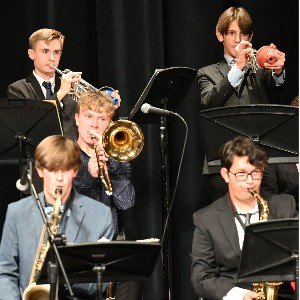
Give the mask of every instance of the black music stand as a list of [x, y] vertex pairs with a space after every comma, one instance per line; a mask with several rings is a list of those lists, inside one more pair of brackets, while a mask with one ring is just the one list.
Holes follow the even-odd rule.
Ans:
[[[111, 241], [109, 242], [87, 243], [76, 244], [58, 247], [58, 250], [70, 283], [97, 283], [99, 298], [102, 293], [102, 282], [119, 281], [123, 282], [147, 280], [151, 274], [161, 249], [161, 243], [118, 241]], [[45, 262], [42, 269], [41, 276], [37, 283], [47, 283], [47, 264], [52, 251], [48, 251]], [[64, 278], [60, 275], [60, 283], [63, 283]]]
[[177, 101], [184, 97], [187, 92], [190, 85], [196, 74], [196, 70], [191, 68], [185, 67], [170, 67], [172, 68], [160, 69], [156, 70], [147, 84], [145, 89], [130, 113], [127, 119], [140, 123], [157, 123], [161, 121], [158, 115], [149, 114], [145, 114], [140, 111], [140, 109], [143, 103], [148, 103], [153, 106], [165, 109], [172, 109]]
[[163, 230], [165, 234], [163, 238], [163, 267], [164, 289], [164, 299], [169, 299], [170, 295], [172, 299], [170, 287], [173, 281], [169, 278], [170, 268], [169, 261], [170, 257], [169, 242], [170, 228], [168, 224], [168, 216], [170, 209], [169, 180], [168, 145], [167, 117], [153, 114], [143, 114], [140, 109], [143, 103], [148, 103], [153, 106], [165, 109], [173, 109], [176, 103], [184, 97], [188, 90], [196, 74], [196, 70], [186, 67], [172, 67], [165, 69], [157, 69], [154, 73], [143, 92], [136, 104], [130, 113], [127, 119], [140, 123], [156, 123], [160, 122], [160, 137], [161, 159], [162, 207]]
[[240, 106], [233, 106], [204, 110], [200, 112], [200, 122], [208, 166], [213, 167], [220, 166], [219, 153], [219, 149], [223, 144], [239, 135], [248, 137], [258, 142], [268, 152], [269, 158], [269, 163], [294, 163], [298, 162], [299, 148], [298, 150], [299, 136], [299, 110], [297, 107], [280, 105], [242, 105]]
[[0, 143], [0, 164], [17, 163], [19, 164], [20, 174], [20, 178], [22, 173], [24, 163], [30, 162], [34, 161], [34, 151], [39, 142], [49, 135], [58, 134], [62, 134], [61, 126], [57, 108], [53, 103], [46, 101], [42, 101], [17, 98], [19, 99], [0, 99], [0, 132], [2, 143]]
[[298, 266], [299, 260], [299, 219], [280, 219], [261, 222], [252, 224], [246, 227], [243, 248], [237, 278], [237, 283], [266, 282], [296, 281], [296, 294], [299, 295], [299, 270]]

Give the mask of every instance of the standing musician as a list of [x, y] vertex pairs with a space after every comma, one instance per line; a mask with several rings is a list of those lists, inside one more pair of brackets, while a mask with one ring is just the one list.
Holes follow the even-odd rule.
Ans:
[[[253, 37], [253, 25], [252, 20], [248, 12], [243, 7], [230, 7], [223, 12], [219, 18], [216, 27], [216, 36], [218, 40], [223, 46], [223, 54], [221, 60], [217, 63], [200, 68], [197, 73], [197, 79], [199, 84], [200, 98], [203, 109], [207, 109], [228, 106], [256, 104], [272, 104], [278, 97], [276, 95], [282, 88], [285, 84], [285, 72], [284, 68], [285, 58], [285, 53], [278, 50], [274, 44], [270, 44], [272, 49], [268, 53], [268, 57], [274, 57], [277, 61], [272, 64], [268, 63], [264, 64], [265, 69], [260, 69], [256, 72], [251, 68], [247, 66], [249, 61], [252, 48], [251, 41]], [[219, 174], [212, 173], [205, 163], [203, 172], [208, 180], [207, 186], [211, 186], [211, 202], [217, 199], [225, 194], [227, 188]]]
[[[77, 130], [74, 120], [77, 104], [69, 94], [74, 86], [81, 78], [81, 72], [67, 72], [60, 77], [55, 75], [55, 69], [51, 65], [58, 67], [61, 57], [65, 38], [61, 32], [53, 29], [44, 28], [36, 31], [29, 37], [29, 43], [28, 56], [33, 61], [34, 67], [33, 73], [25, 79], [19, 80], [8, 86], [7, 94], [9, 98], [21, 98], [41, 100], [55, 100], [61, 117], [63, 130], [64, 135], [73, 139], [77, 137]], [[112, 91], [112, 97], [117, 98], [119, 102], [116, 107], [120, 105], [120, 97], [117, 91]]]
[[[260, 214], [264, 212], [258, 203], [257, 198], [250, 194], [249, 189], [259, 194], [264, 169], [267, 164], [268, 157], [265, 151], [255, 142], [248, 138], [240, 136], [222, 145], [220, 153], [221, 165], [221, 176], [228, 186], [228, 193], [208, 206], [195, 212], [193, 218], [195, 228], [194, 232], [191, 255], [192, 260], [191, 273], [192, 284], [197, 295], [207, 300], [248, 300], [257, 299], [258, 294], [252, 290], [252, 286], [242, 285], [237, 285], [236, 280], [244, 236], [244, 229], [247, 223], [254, 223], [260, 220]], [[293, 196], [283, 194], [273, 196], [268, 200], [269, 212], [268, 219], [281, 219], [298, 217]]]
[[[94, 242], [103, 237], [111, 240], [114, 234], [110, 209], [101, 203], [79, 193], [72, 188], [72, 183], [81, 165], [80, 152], [77, 146], [72, 140], [60, 135], [46, 137], [37, 147], [35, 153], [37, 172], [43, 180], [43, 192], [39, 193], [39, 198], [45, 209], [46, 214], [51, 218], [53, 206], [57, 200], [55, 192], [57, 188], [61, 188], [62, 217], [59, 221], [58, 233], [65, 233], [68, 243]], [[35, 258], [43, 226], [43, 220], [34, 198], [31, 196], [9, 204], [5, 221], [0, 249], [0, 300], [14, 300], [21, 299], [23, 293], [30, 281], [31, 271], [37, 262]], [[97, 299], [97, 293], [96, 284], [79, 284], [73, 286], [73, 291], [77, 299]], [[61, 288], [60, 300], [69, 295], [67, 290]]]
[[[115, 233], [114, 238], [116, 239], [119, 232], [119, 220], [118, 210], [127, 210], [135, 204], [135, 191], [131, 181], [131, 167], [129, 162], [119, 162], [108, 157], [103, 148], [102, 143], [102, 136], [105, 130], [111, 122], [115, 112], [115, 108], [110, 96], [103, 92], [87, 91], [89, 92], [82, 93], [78, 101], [78, 105], [77, 112], [75, 116], [79, 136], [77, 142], [81, 152], [82, 165], [78, 172], [76, 177], [73, 182], [73, 185], [77, 191], [94, 199], [104, 204], [110, 208], [112, 212], [114, 229]], [[118, 284], [117, 290], [116, 299], [142, 299], [142, 285], [135, 283]], [[109, 179], [105, 174], [105, 170], [102, 170], [106, 185], [111, 184], [112, 194], [107, 193], [107, 189], [99, 177], [100, 169], [107, 167]]]

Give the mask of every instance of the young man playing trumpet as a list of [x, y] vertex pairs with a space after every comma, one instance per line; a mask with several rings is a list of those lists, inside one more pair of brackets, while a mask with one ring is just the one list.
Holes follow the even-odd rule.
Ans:
[[[113, 229], [111, 212], [108, 207], [75, 191], [71, 185], [81, 165], [80, 151], [73, 141], [61, 135], [46, 137], [37, 147], [35, 153], [37, 172], [43, 180], [43, 192], [39, 193], [39, 198], [48, 218], [53, 218], [52, 209], [57, 200], [56, 189], [61, 188], [62, 217], [58, 221], [58, 233], [65, 233], [67, 243], [97, 242], [102, 237], [112, 239], [114, 233]], [[19, 201], [9, 204], [5, 221], [0, 249], [0, 300], [12, 300], [21, 299], [24, 291], [30, 282], [31, 273], [36, 266], [35, 256], [41, 257], [37, 252], [43, 226], [43, 220], [34, 197], [30, 196]], [[96, 284], [84, 284], [71, 287], [77, 299], [87, 299], [94, 300], [98, 299]], [[67, 299], [69, 292], [61, 287], [59, 299]]]
[[[65, 36], [60, 32], [53, 29], [44, 28], [36, 31], [29, 36], [29, 43], [28, 56], [33, 61], [34, 67], [33, 73], [26, 78], [17, 81], [8, 86], [7, 94], [9, 98], [23, 98], [35, 100], [55, 100], [58, 108], [62, 123], [63, 131], [64, 135], [73, 139], [77, 138], [77, 129], [74, 120], [74, 116], [76, 112], [77, 103], [70, 94], [72, 89], [81, 78], [81, 72], [67, 72], [60, 77], [55, 74], [55, 69], [50, 65], [54, 65], [57, 69], [62, 55]], [[112, 97], [119, 99], [118, 107], [120, 103], [120, 97], [117, 91], [113, 91]]]
[[[285, 82], [285, 73], [284, 69], [285, 57], [285, 53], [278, 50], [274, 44], [271, 44], [272, 50], [269, 50], [268, 55], [273, 57], [277, 60], [274, 64], [265, 63], [265, 69], [259, 69], [256, 73], [247, 65], [250, 54], [252, 50], [253, 26], [251, 18], [247, 11], [241, 7], [230, 7], [223, 12], [219, 18], [216, 27], [216, 36], [219, 42], [223, 44], [223, 54], [221, 60], [217, 63], [200, 68], [197, 74], [197, 79], [199, 84], [200, 98], [203, 109], [230, 106], [256, 104], [286, 104], [284, 103], [275, 103], [279, 97], [275, 94], [280, 91]], [[207, 175], [203, 178], [209, 181], [205, 185], [210, 194], [210, 198], [208, 202], [214, 201], [226, 193], [226, 187], [220, 175], [216, 173], [208, 167], [206, 162], [204, 162], [203, 174]]]
[[269, 92], [277, 86], [281, 86], [284, 82], [284, 73], [285, 53], [278, 50], [274, 44], [271, 44], [272, 50], [269, 50], [268, 55], [278, 59], [273, 64], [265, 63], [265, 69], [261, 69], [254, 73], [251, 68], [247, 67], [248, 58], [252, 49], [251, 41], [253, 36], [253, 27], [251, 18], [247, 11], [241, 7], [230, 7], [221, 14], [216, 27], [216, 36], [219, 42], [223, 44], [224, 54], [220, 62], [199, 69], [197, 75], [200, 91], [201, 104], [206, 108], [211, 108], [225, 106], [255, 104], [265, 104], [272, 103]]

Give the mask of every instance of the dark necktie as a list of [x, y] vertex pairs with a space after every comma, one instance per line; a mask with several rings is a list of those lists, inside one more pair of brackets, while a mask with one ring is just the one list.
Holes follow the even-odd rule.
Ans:
[[251, 220], [252, 213], [246, 213], [241, 215], [245, 216], [245, 224], [246, 226], [250, 225], [250, 218]]
[[41, 84], [45, 87], [46, 91], [46, 99], [48, 99], [53, 95], [51, 87], [51, 83], [49, 81], [45, 81]]
[[233, 67], [236, 61], [235, 59], [232, 59], [230, 63], [230, 67]]

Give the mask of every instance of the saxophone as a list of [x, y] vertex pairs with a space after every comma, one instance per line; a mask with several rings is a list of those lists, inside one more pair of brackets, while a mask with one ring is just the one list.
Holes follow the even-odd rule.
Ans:
[[[29, 284], [24, 291], [22, 299], [25, 300], [50, 300], [50, 285], [48, 284], [36, 285], [36, 281], [37, 281], [40, 275], [44, 261], [45, 261], [46, 255], [50, 247], [50, 243], [48, 238], [46, 235], [46, 225], [44, 224], [41, 234], [35, 258], [34, 263], [29, 282]], [[48, 221], [52, 236], [57, 233], [58, 225], [58, 221], [61, 217], [60, 213], [61, 207], [61, 199], [62, 191], [61, 187], [57, 187], [55, 191], [56, 196], [56, 200], [53, 208], [53, 212], [50, 220]]]
[[[259, 296], [258, 296], [257, 300], [276, 300], [277, 298], [279, 287], [283, 282], [268, 282], [264, 283], [253, 283], [253, 291], [257, 293], [258, 293]], [[260, 221], [268, 221], [269, 209], [267, 201], [262, 198], [255, 190], [249, 189], [248, 189], [251, 195], [256, 198], [257, 202], [261, 209], [260, 215], [259, 217]]]

